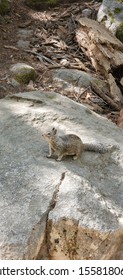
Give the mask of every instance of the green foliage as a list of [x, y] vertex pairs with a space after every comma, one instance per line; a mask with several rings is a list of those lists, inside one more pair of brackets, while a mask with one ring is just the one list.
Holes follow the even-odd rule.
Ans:
[[123, 0], [117, 0], [115, 1], [122, 4], [123, 2]]
[[116, 37], [123, 43], [123, 22], [122, 22], [117, 29], [116, 33]]
[[55, 4], [59, 2], [58, 0], [48, 0], [46, 1], [50, 4]]
[[38, 8], [39, 7], [45, 7], [49, 5], [50, 6], [54, 5], [60, 2], [58, 1], [60, 0], [26, 0], [26, 2], [25, 0], [26, 4], [32, 7]]
[[122, 8], [115, 8], [114, 12], [115, 14], [119, 14], [122, 10]]
[[0, 3], [0, 14], [2, 15], [6, 14], [9, 10], [9, 5], [8, 0], [1, 0]]
[[110, 18], [112, 24], [113, 23], [115, 22], [114, 13], [109, 10], [108, 9], [108, 14]]

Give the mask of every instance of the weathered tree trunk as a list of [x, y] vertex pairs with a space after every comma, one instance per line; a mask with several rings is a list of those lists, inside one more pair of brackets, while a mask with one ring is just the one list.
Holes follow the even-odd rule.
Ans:
[[[79, 18], [77, 19], [80, 24], [80, 26], [76, 32], [76, 38], [79, 45], [86, 54], [91, 60], [93, 67], [103, 75], [107, 80], [109, 85], [109, 89], [110, 89], [108, 94], [109, 100], [108, 102], [110, 106], [110, 101], [111, 99], [115, 105], [116, 103], [116, 107], [120, 109], [123, 103], [123, 96], [121, 90], [122, 92], [123, 87], [121, 81], [123, 74], [123, 44], [109, 31], [101, 24], [93, 20], [86, 18]], [[95, 91], [98, 93], [98, 88], [93, 85]]]

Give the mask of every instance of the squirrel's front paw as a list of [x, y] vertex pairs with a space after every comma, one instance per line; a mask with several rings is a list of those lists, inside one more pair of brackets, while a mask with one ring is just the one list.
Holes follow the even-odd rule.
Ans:
[[51, 158], [51, 155], [48, 155], [45, 157], [50, 158]]

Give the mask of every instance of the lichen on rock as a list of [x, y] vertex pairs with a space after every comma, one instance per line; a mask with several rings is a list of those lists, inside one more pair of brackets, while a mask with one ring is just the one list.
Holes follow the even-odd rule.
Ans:
[[123, 1], [121, 0], [103, 0], [103, 1], [99, 9], [97, 17], [97, 20], [102, 23], [115, 35], [116, 35], [119, 40], [123, 41], [123, 34], [122, 36], [123, 30]]

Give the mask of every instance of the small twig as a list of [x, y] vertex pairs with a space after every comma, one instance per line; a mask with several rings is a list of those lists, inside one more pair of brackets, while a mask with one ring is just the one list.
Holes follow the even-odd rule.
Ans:
[[75, 15], [71, 14], [71, 19], [73, 23], [75, 30], [76, 28], [76, 24], [74, 18], [74, 16]]
[[117, 111], [121, 108], [121, 104], [117, 104], [108, 96], [104, 94], [96, 84], [97, 83], [92, 82], [94, 83], [91, 82], [91, 86], [92, 88], [96, 93], [98, 95], [106, 102], [109, 106]]
[[88, 86], [85, 90], [80, 93], [80, 94], [76, 99], [76, 101], [80, 101], [79, 100], [84, 93], [89, 89], [90, 89], [90, 86]]
[[82, 70], [86, 71], [84, 70], [86, 69], [79, 65], [77, 66], [72, 65], [72, 64], [69, 66], [70, 65], [64, 66], [60, 64], [56, 64], [58, 65], [49, 65], [48, 67], [49, 69], [53, 69], [57, 68], [55, 69], [60, 68], [64, 68], [72, 70], [73, 69]]
[[19, 49], [14, 46], [10, 46], [4, 45], [4, 48], [9, 49], [13, 49], [11, 50], [19, 51], [17, 50]]
[[31, 53], [37, 56], [38, 57], [42, 58], [43, 59], [52, 64], [57, 66], [58, 64], [54, 62], [50, 59], [40, 53], [40, 54], [36, 52], [29, 50], [25, 50], [25, 52]]
[[48, 68], [51, 69], [63, 68], [67, 68], [62, 65], [58, 64], [59, 65], [49, 65]]

